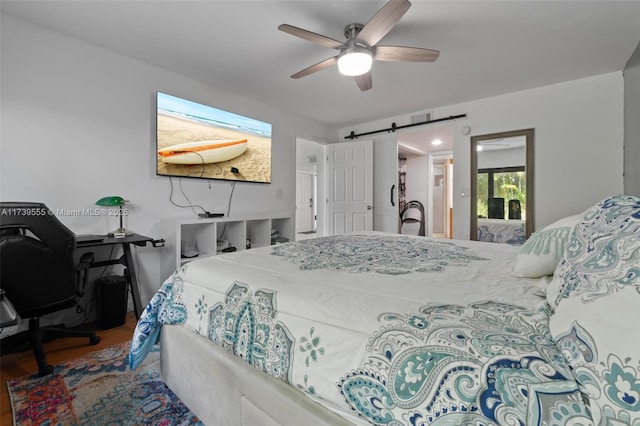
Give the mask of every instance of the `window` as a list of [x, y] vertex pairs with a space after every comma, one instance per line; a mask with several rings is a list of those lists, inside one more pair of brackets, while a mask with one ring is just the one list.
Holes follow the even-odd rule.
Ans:
[[[503, 198], [505, 201], [505, 209], [508, 209], [509, 200], [520, 200], [522, 219], [526, 220], [526, 190], [525, 167], [513, 167], [486, 169], [478, 169], [477, 194], [478, 217], [484, 218], [488, 217], [488, 198]], [[505, 217], [509, 216], [507, 211]]]

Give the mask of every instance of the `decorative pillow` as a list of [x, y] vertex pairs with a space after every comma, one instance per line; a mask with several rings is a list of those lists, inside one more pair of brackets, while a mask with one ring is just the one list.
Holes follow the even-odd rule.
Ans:
[[628, 285], [640, 283], [640, 197], [626, 196], [616, 196], [604, 200], [587, 211], [582, 221], [577, 224], [566, 247], [563, 257], [557, 267], [547, 292], [547, 300], [552, 307], [556, 307], [562, 297], [583, 294], [585, 300], [601, 296], [618, 290]]
[[550, 319], [550, 331], [559, 349], [570, 365], [581, 390], [586, 397], [595, 425], [640, 425], [640, 327], [640, 289], [638, 285], [633, 285], [586, 303], [579, 295], [563, 299]]
[[519, 277], [523, 277], [536, 278], [553, 274], [557, 266], [563, 255], [566, 244], [569, 241], [571, 233], [574, 227], [582, 218], [584, 214], [580, 214], [561, 219], [533, 233], [520, 249], [513, 272], [514, 276]]
[[576, 226], [547, 293], [547, 299], [556, 308], [550, 319], [550, 331], [562, 353], [572, 367], [575, 377], [588, 400], [596, 424], [609, 425], [640, 425], [640, 306], [640, 197], [617, 196], [606, 199], [589, 210], [582, 221]]

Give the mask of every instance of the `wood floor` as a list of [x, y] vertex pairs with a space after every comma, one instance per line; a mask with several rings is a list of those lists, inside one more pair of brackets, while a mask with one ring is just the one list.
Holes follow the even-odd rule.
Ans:
[[[107, 330], [101, 330], [96, 333], [102, 338], [98, 345], [90, 346], [87, 339], [79, 338], [64, 338], [56, 339], [44, 345], [48, 363], [54, 365], [79, 357], [87, 353], [105, 348], [131, 339], [136, 323], [136, 319], [133, 312], [128, 312], [125, 325]], [[13, 421], [7, 387], [7, 381], [37, 372], [37, 366], [32, 350], [19, 353], [5, 355], [0, 358], [0, 379], [2, 388], [0, 394], [0, 425], [11, 425]]]

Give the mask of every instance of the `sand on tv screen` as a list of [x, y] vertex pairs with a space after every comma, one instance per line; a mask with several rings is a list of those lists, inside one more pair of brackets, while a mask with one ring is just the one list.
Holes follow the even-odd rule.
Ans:
[[164, 176], [187, 177], [267, 183], [271, 183], [271, 124], [159, 92], [157, 92], [157, 174]]

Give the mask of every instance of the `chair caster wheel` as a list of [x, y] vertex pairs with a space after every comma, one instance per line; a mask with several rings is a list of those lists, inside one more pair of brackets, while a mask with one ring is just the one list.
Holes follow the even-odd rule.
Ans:
[[94, 336], [90, 337], [90, 345], [94, 345], [98, 344], [101, 340], [101, 337], [99, 336]]
[[38, 375], [39, 377], [43, 377], [48, 375], [52, 373], [54, 369], [55, 368], [51, 365], [47, 365], [46, 367], [40, 370], [39, 369]]

